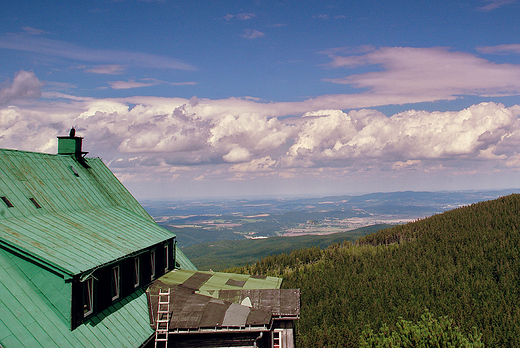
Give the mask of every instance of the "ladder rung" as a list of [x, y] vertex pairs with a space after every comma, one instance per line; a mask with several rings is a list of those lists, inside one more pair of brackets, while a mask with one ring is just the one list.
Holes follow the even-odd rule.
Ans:
[[169, 345], [168, 344], [169, 325], [170, 317], [169, 312], [170, 304], [170, 289], [168, 288], [167, 292], [163, 292], [163, 290], [159, 289], [158, 299], [157, 314], [156, 327], [155, 344], [155, 348], [157, 348], [157, 342], [165, 342], [165, 346]]

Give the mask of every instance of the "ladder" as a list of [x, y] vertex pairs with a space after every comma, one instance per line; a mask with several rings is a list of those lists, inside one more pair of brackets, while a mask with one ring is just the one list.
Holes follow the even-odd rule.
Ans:
[[155, 340], [155, 348], [158, 348], [158, 343], [164, 343], [164, 347], [166, 348], [168, 344], [169, 318], [169, 314], [170, 294], [170, 288], [168, 288], [167, 292], [163, 292], [163, 290], [159, 288], [158, 301], [158, 305], [156, 325]]

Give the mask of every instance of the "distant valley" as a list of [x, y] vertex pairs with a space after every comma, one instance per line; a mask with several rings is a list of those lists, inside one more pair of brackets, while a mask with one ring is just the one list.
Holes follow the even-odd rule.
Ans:
[[377, 193], [355, 196], [332, 196], [316, 198], [256, 199], [177, 201], [141, 201], [143, 206], [158, 223], [176, 234], [179, 245], [184, 248], [198, 244], [227, 240], [256, 239], [278, 236], [294, 236], [325, 235], [354, 230], [362, 227], [381, 224], [400, 224], [437, 214], [455, 208], [503, 196], [520, 191], [519, 189], [490, 191], [432, 192], [417, 192], [409, 191], [403, 192]]

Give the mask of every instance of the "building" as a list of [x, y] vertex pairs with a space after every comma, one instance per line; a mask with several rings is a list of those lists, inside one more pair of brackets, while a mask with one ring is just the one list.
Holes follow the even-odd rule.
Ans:
[[157, 327], [158, 318], [161, 318], [159, 302], [161, 292], [170, 295], [162, 295], [162, 301], [167, 303], [169, 316], [165, 327], [164, 344], [156, 347], [266, 347], [287, 348], [294, 348], [294, 323], [300, 316], [300, 289], [280, 289], [282, 278], [214, 272], [204, 272], [189, 270], [175, 270], [158, 279], [148, 289], [150, 318], [152, 327]]
[[58, 137], [58, 155], [4, 149], [0, 149], [0, 348], [27, 347], [155, 347], [159, 291], [167, 291], [168, 323], [167, 346], [260, 347], [290, 348], [294, 346], [293, 331], [294, 320], [299, 319], [300, 290], [281, 290], [279, 278], [207, 272], [199, 272], [177, 246], [175, 235], [157, 224], [102, 162], [100, 158], [88, 158], [82, 148], [82, 140], [72, 128], [70, 136]]
[[81, 148], [83, 140], [71, 131], [70, 136], [58, 138], [58, 155], [0, 149], [0, 347], [138, 347], [154, 336], [154, 331], [149, 324], [146, 288], [151, 282], [175, 267], [196, 269], [176, 246], [175, 235], [157, 225], [99, 158], [87, 158]]

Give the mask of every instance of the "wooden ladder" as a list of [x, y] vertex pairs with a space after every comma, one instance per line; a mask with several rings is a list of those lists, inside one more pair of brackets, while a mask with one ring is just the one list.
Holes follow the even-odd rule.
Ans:
[[169, 314], [170, 294], [170, 287], [167, 292], [163, 292], [162, 289], [159, 289], [158, 300], [158, 305], [156, 325], [155, 340], [155, 348], [158, 348], [158, 343], [164, 343], [164, 347], [166, 348], [168, 344], [169, 318]]

